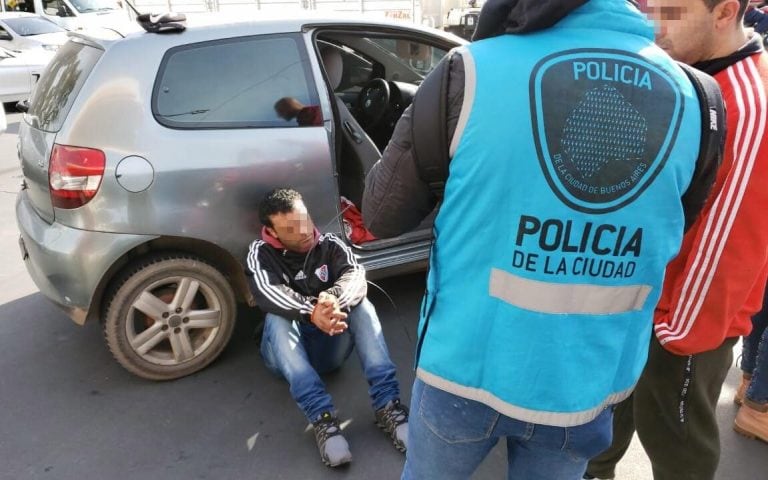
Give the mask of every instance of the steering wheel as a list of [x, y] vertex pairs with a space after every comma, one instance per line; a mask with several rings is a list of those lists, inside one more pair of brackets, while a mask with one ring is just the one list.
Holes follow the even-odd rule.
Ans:
[[388, 83], [385, 79], [379, 78], [374, 78], [366, 83], [361, 90], [358, 96], [358, 110], [365, 125], [369, 127], [374, 127], [381, 121], [385, 113], [389, 110], [390, 96], [390, 88]]

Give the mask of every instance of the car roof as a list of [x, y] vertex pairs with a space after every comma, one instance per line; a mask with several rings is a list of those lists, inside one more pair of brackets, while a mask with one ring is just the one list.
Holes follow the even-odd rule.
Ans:
[[243, 19], [242, 15], [237, 16], [232, 14], [218, 13], [187, 14], [187, 29], [181, 33], [163, 34], [145, 32], [137, 24], [133, 24], [127, 30], [111, 29], [126, 37], [118, 39], [100, 37], [90, 34], [69, 33], [73, 36], [83, 36], [107, 48], [113, 43], [124, 42], [155, 43], [159, 37], [163, 37], [163, 43], [166, 47], [170, 44], [179, 45], [228, 38], [261, 34], [292, 33], [300, 32], [307, 27], [318, 27], [363, 28], [367, 27], [382, 28], [395, 28], [409, 31], [415, 34], [424, 34], [434, 37], [438, 37], [452, 43], [465, 43], [467, 42], [448, 32], [418, 25], [379, 18], [337, 13], [333, 15], [298, 10], [290, 13], [271, 14], [266, 12], [260, 12], [257, 18]]

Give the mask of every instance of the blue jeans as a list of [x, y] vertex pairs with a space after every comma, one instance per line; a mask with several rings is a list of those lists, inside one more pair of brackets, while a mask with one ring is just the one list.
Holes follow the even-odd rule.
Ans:
[[268, 369], [288, 381], [291, 395], [310, 422], [315, 421], [323, 412], [335, 410], [330, 396], [326, 391], [320, 375], [334, 370], [340, 367], [355, 347], [369, 386], [369, 394], [374, 409], [381, 409], [391, 400], [399, 398], [399, 390], [395, 367], [390, 359], [379, 321], [373, 305], [365, 299], [349, 312], [347, 321], [349, 328], [341, 335], [329, 336], [312, 325], [289, 320], [273, 314], [266, 315], [261, 347], [261, 354]]
[[753, 376], [745, 395], [748, 399], [757, 404], [768, 404], [768, 295], [763, 302], [763, 307], [761, 311], [752, 317], [753, 329], [749, 336], [743, 337], [743, 346], [741, 368], [744, 373]]
[[589, 459], [609, 447], [612, 437], [612, 408], [606, 409], [592, 422], [580, 426], [564, 428], [527, 423], [500, 414], [486, 405], [454, 395], [428, 385], [417, 378], [414, 382], [409, 423], [409, 445], [402, 480], [445, 479], [467, 480], [502, 436], [507, 438], [508, 478], [524, 480], [574, 480], [582, 478]]

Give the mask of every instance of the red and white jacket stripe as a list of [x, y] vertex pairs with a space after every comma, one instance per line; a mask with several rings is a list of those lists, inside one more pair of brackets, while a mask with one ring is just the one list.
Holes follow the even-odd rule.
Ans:
[[721, 87], [727, 110], [727, 137], [724, 157], [711, 193], [699, 217], [685, 235], [679, 255], [668, 265], [662, 295], [655, 313], [655, 333], [661, 344], [673, 354], [688, 355], [715, 349], [727, 338], [749, 334], [751, 327], [751, 316], [760, 310], [768, 272], [768, 140], [766, 134], [768, 119], [768, 54], [761, 52], [742, 59], [713, 75]]

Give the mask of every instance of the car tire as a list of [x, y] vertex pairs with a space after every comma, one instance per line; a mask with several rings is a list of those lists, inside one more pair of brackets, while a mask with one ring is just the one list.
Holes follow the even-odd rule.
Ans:
[[171, 380], [197, 372], [215, 360], [227, 344], [233, 332], [236, 314], [236, 305], [233, 290], [221, 272], [201, 259], [183, 254], [167, 254], [143, 259], [128, 269], [116, 282], [108, 301], [104, 317], [104, 335], [110, 350], [120, 365], [137, 376], [152, 380]]

